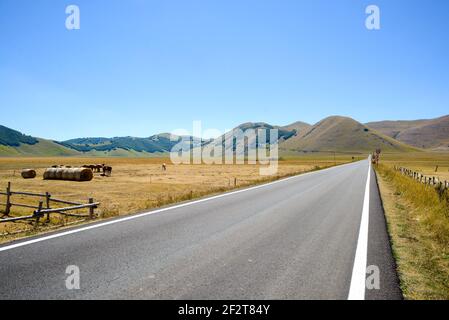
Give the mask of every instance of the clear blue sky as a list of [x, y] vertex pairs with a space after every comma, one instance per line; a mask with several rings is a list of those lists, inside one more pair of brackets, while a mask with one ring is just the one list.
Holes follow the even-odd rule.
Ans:
[[[329, 115], [348, 115], [362, 122], [375, 120], [429, 118], [449, 114], [449, 1], [377, 0], [366, 1], [356, 0], [237, 0], [126, 0], [68, 0], [0, 0], [0, 96], [1, 124], [35, 136], [62, 140], [76, 137], [97, 136], [146, 136], [179, 128], [191, 129], [193, 120], [201, 120], [205, 128], [227, 129], [246, 121], [261, 121], [282, 125], [299, 120], [314, 123]], [[372, 3], [381, 8], [381, 31], [370, 31], [365, 28], [365, 7]], [[81, 30], [69, 31], [65, 28], [65, 7], [70, 4], [77, 4], [81, 12]]]

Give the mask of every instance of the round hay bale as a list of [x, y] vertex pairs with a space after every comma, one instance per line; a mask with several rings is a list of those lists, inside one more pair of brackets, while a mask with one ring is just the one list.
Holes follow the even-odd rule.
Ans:
[[78, 181], [91, 181], [93, 178], [93, 173], [91, 169], [85, 168], [47, 168], [44, 173], [44, 180], [57, 180]]
[[48, 180], [52, 180], [57, 179], [56, 175], [56, 171], [59, 169], [57, 168], [52, 167], [45, 170], [44, 175], [44, 179]]
[[91, 169], [87, 169], [83, 168], [83, 169], [79, 171], [79, 177], [80, 181], [91, 181], [93, 179], [94, 175]]
[[61, 175], [61, 179], [64, 180], [72, 180], [75, 175], [75, 173], [70, 169], [65, 169], [67, 170], [62, 170]]
[[36, 177], [36, 171], [32, 169], [26, 169], [22, 170], [21, 174], [24, 179], [32, 179]]
[[55, 179], [62, 180], [63, 178], [63, 174], [64, 170], [63, 169], [59, 167], [59, 168], [54, 171], [55, 177]]

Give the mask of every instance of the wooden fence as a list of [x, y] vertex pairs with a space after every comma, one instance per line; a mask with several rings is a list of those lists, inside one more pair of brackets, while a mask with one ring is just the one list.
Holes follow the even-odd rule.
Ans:
[[[0, 195], [6, 196], [6, 203], [0, 203], [0, 206], [6, 206], [3, 215], [0, 219], [0, 223], [13, 222], [30, 219], [34, 220], [36, 225], [37, 225], [40, 219], [45, 216], [47, 217], [47, 223], [50, 219], [50, 215], [54, 213], [62, 214], [62, 215], [74, 217], [86, 217], [92, 220], [95, 216], [95, 209], [101, 204], [98, 202], [94, 202], [93, 198], [89, 198], [89, 202], [85, 204], [53, 198], [48, 191], [44, 194], [16, 191], [12, 190], [10, 181], [8, 182], [6, 192], [0, 192]], [[13, 195], [35, 197], [39, 199], [38, 205], [35, 206], [13, 202]], [[33, 213], [30, 215], [14, 217], [11, 216], [11, 209], [13, 206], [34, 209]], [[88, 214], [82, 214], [68, 213], [71, 211], [82, 209], [88, 209]], [[55, 203], [69, 206], [59, 208], [52, 208], [50, 204]]]
[[430, 177], [426, 176], [421, 173], [407, 168], [394, 166], [395, 170], [400, 172], [401, 174], [409, 177], [420, 183], [434, 187], [440, 196], [441, 197], [448, 192], [449, 188], [449, 183], [447, 180], [441, 181], [439, 178], [434, 176]]

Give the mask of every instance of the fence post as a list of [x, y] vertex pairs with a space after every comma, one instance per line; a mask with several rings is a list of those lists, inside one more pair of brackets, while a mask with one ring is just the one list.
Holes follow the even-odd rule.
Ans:
[[35, 224], [35, 228], [37, 228], [41, 214], [40, 212], [41, 212], [43, 205], [43, 201], [39, 201], [39, 205], [37, 210], [34, 213], [34, 214], [36, 217]]
[[6, 192], [6, 202], [5, 215], [9, 216], [8, 215], [10, 214], [11, 202], [10, 198], [11, 196], [11, 182], [8, 182]]
[[[90, 206], [89, 209], [89, 219], [93, 219], [94, 217], [94, 206]], [[90, 204], [94, 203], [94, 199], [93, 198], [89, 198], [89, 204]]]
[[443, 184], [440, 180], [438, 183], [438, 193], [440, 200], [443, 198], [444, 192]]
[[[46, 197], [46, 208], [49, 209], [50, 209], [50, 200], [51, 194], [50, 196], [49, 192], [46, 192], [45, 199]], [[50, 222], [50, 213], [47, 213], [47, 218], [46, 222]]]

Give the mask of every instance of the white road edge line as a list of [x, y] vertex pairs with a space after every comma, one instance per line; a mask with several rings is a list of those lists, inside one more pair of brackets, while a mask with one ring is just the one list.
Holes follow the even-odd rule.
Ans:
[[88, 226], [54, 234], [53, 235], [45, 236], [30, 240], [21, 242], [14, 244], [0, 247], [0, 252], [5, 251], [40, 242], [73, 234], [105, 226], [136, 219], [155, 214], [188, 206], [236, 194], [269, 186], [289, 180], [313, 174], [321, 173], [329, 170], [353, 164], [355, 163], [349, 163], [316, 171], [309, 172], [282, 179], [248, 188], [234, 191], [206, 198], [171, 206], [166, 208], [158, 209], [113, 220], [95, 224]]
[[369, 208], [370, 186], [371, 164], [371, 158], [369, 157], [368, 175], [365, 190], [362, 214], [358, 238], [356, 251], [348, 297], [348, 300], [365, 300], [366, 276], [367, 260], [368, 242], [369, 220]]

